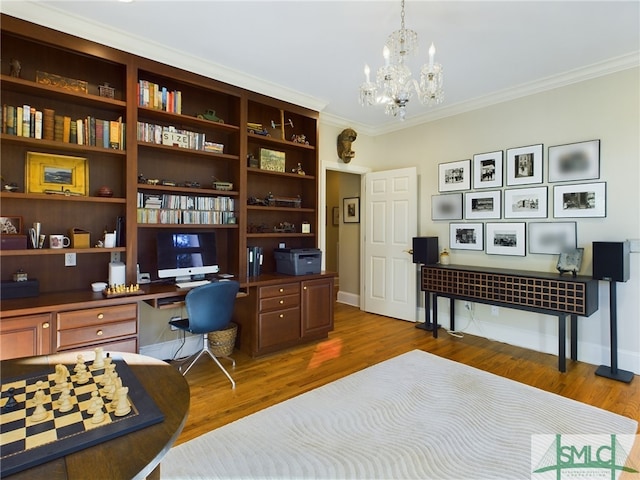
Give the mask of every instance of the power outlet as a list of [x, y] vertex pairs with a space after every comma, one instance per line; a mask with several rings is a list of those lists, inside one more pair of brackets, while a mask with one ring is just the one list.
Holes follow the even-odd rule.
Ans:
[[471, 302], [465, 301], [464, 304], [465, 309], [469, 311], [473, 311], [473, 303]]
[[76, 253], [65, 253], [65, 257], [64, 258], [65, 262], [65, 266], [69, 267], [70, 266], [76, 266]]
[[495, 316], [499, 316], [499, 307], [497, 306], [491, 306], [491, 315]]
[[[174, 321], [179, 320], [182, 318], [179, 316], [174, 316], [170, 318], [170, 321]], [[169, 323], [170, 329], [172, 331], [177, 331], [178, 329], [177, 327]]]

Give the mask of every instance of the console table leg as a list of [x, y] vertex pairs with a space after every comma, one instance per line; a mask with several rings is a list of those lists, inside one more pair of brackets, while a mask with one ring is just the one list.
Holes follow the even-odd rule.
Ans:
[[[425, 322], [416, 324], [416, 328], [421, 329], [428, 331], [432, 331], [433, 329], [434, 322], [431, 316], [431, 292], [425, 291]], [[436, 302], [434, 301], [434, 315], [437, 319], [437, 310], [435, 307]]]
[[570, 315], [571, 323], [570, 327], [571, 349], [571, 359], [577, 362], [578, 338], [578, 330], [577, 315]]
[[558, 340], [559, 344], [558, 353], [558, 367], [559, 371], [563, 373], [566, 372], [566, 314], [562, 314], [558, 316]]

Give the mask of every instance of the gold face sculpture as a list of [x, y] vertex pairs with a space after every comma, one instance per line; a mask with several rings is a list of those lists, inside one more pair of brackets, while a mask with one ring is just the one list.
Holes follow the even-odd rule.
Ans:
[[357, 136], [357, 132], [351, 128], [347, 128], [342, 131], [337, 138], [337, 151], [339, 158], [343, 160], [344, 163], [349, 163], [354, 156], [355, 158], [355, 151], [352, 150], [352, 142], [356, 140]]

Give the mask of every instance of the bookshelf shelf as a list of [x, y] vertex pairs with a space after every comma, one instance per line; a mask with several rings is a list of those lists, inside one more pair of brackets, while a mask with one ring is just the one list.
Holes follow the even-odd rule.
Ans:
[[39, 256], [62, 255], [69, 253], [83, 254], [110, 254], [114, 252], [125, 252], [126, 248], [122, 247], [112, 248], [93, 248], [79, 249], [70, 248], [54, 249], [49, 248], [35, 249], [7, 250], [0, 250], [0, 257], [12, 257], [16, 256], [25, 257]]

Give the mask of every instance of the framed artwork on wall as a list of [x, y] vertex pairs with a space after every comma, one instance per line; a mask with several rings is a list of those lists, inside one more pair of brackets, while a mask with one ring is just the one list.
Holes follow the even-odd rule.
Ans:
[[549, 183], [556, 182], [575, 181], [596, 179], [600, 179], [600, 140], [594, 140], [582, 142], [548, 147], [548, 179]]
[[498, 191], [491, 191], [473, 192], [465, 193], [465, 218], [469, 220], [474, 219], [501, 219], [501, 191], [497, 190]]
[[503, 151], [492, 152], [474, 155], [473, 160], [473, 188], [476, 189], [502, 187], [503, 183]]
[[577, 218], [600, 217], [606, 217], [606, 182], [597, 182], [599, 183], [575, 184], [554, 186], [554, 217], [559, 218]]
[[0, 234], [8, 235], [17, 234], [21, 234], [23, 227], [23, 216], [2, 216], [0, 219]]
[[510, 149], [506, 150], [506, 168], [507, 176], [506, 185], [511, 186], [543, 183], [543, 144], [534, 145]]
[[528, 225], [528, 247], [529, 253], [536, 254], [559, 254], [564, 251], [570, 249], [575, 249], [577, 245], [577, 226], [576, 222], [530, 222]]
[[504, 192], [504, 218], [547, 218], [547, 186], [543, 187], [538, 187], [518, 189], [506, 189]]
[[360, 223], [360, 197], [352, 197], [348, 198], [343, 198], [343, 223]]
[[438, 178], [439, 184], [439, 191], [444, 192], [465, 190], [469, 190], [471, 185], [471, 160], [461, 160], [461, 161], [439, 164]]
[[89, 174], [86, 158], [35, 152], [27, 152], [26, 174], [27, 184], [26, 193], [53, 193], [88, 196]]
[[458, 220], [463, 218], [463, 212], [462, 193], [451, 193], [453, 194], [432, 195], [432, 202], [431, 206], [432, 216], [432, 220], [436, 221], [439, 220]]
[[483, 223], [450, 223], [450, 242], [449, 244], [451, 249], [474, 250], [482, 251], [484, 242], [483, 233]]
[[486, 223], [486, 253], [490, 254], [518, 256], [526, 256], [525, 222], [516, 222], [512, 223]]

